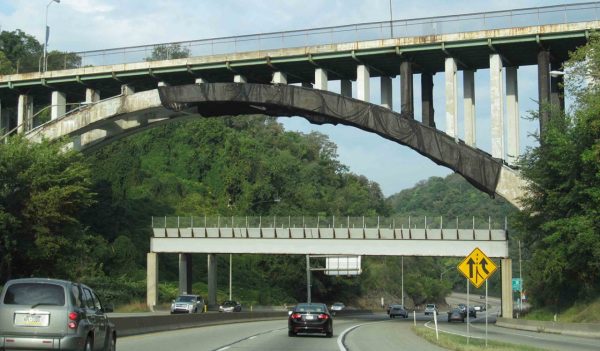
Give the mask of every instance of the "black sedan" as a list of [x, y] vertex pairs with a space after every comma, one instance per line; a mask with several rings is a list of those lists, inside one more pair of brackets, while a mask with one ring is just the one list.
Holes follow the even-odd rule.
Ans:
[[288, 318], [288, 336], [292, 337], [297, 335], [299, 333], [321, 333], [329, 337], [333, 337], [333, 324], [332, 317], [325, 304], [319, 303], [298, 303], [291, 312]]
[[394, 318], [397, 316], [405, 318], [408, 318], [408, 313], [406, 309], [401, 305], [391, 305], [390, 307], [389, 316], [390, 318]]
[[449, 311], [448, 312], [448, 322], [456, 321], [460, 321], [464, 323], [465, 317], [465, 316], [460, 308], [456, 308]]

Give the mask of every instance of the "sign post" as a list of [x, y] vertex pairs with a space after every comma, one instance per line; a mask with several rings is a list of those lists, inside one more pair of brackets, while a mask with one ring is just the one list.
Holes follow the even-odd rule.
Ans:
[[[478, 289], [485, 281], [486, 285], [486, 346], [487, 344], [487, 298], [488, 300], [487, 291], [487, 280], [497, 269], [497, 267], [493, 261], [488, 257], [479, 248], [475, 248], [457, 267], [460, 272]], [[469, 342], [469, 285], [467, 282], [467, 342]]]

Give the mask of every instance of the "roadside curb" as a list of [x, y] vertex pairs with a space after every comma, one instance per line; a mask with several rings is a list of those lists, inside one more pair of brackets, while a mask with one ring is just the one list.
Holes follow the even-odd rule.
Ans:
[[600, 324], [596, 323], [565, 323], [546, 321], [538, 321], [519, 319], [512, 319], [497, 317], [496, 326], [512, 329], [531, 331], [542, 333], [548, 333], [566, 335], [581, 337], [600, 339]]

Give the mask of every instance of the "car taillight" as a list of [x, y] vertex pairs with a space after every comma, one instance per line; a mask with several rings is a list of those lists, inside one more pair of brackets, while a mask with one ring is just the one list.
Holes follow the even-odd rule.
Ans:
[[318, 319], [322, 319], [325, 320], [329, 319], [329, 316], [326, 314], [319, 314], [318, 317]]
[[299, 313], [293, 313], [292, 315], [291, 313], [291, 318], [294, 319], [299, 319], [301, 318], [301, 314]]
[[79, 314], [76, 312], [70, 312], [68, 315], [69, 320], [68, 325], [69, 328], [72, 329], [76, 329], [77, 327], [77, 323], [79, 319]]

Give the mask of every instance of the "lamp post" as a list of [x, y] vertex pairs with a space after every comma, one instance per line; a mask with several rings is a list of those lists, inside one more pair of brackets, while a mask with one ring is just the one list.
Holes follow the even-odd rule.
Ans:
[[47, 68], [47, 48], [49, 36], [48, 17], [48, 10], [50, 5], [55, 2], [60, 4], [60, 0], [50, 0], [46, 7], [45, 18], [45, 41], [43, 55], [43, 60], [42, 64], [43, 72], [46, 72]]

